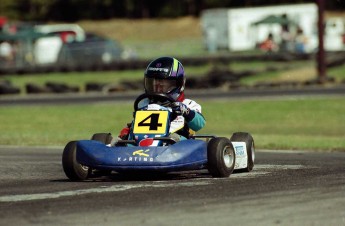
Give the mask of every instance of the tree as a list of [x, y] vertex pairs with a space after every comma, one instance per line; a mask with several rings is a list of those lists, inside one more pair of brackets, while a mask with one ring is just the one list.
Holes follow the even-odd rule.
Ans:
[[[202, 9], [215, 8], [251, 7], [255, 6], [300, 3], [304, 3], [315, 2], [312, 0], [268, 0], [264, 1], [260, 0], [232, 0], [230, 1], [218, 0], [131, 0], [44, 0], [1, 0], [0, 9], [0, 15], [5, 16], [13, 20], [38, 21], [65, 21], [70, 22], [85, 19], [99, 19], [122, 18], [148, 18], [177, 17], [189, 15], [199, 16]], [[344, 1], [326, 1], [326, 9], [344, 9], [345, 5]]]

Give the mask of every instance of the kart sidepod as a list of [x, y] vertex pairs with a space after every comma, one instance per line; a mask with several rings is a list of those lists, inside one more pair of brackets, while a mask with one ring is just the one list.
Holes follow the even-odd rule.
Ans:
[[107, 169], [116, 171], [137, 170], [155, 170], [168, 172], [170, 171], [202, 169], [206, 167], [207, 159], [207, 143], [202, 140], [197, 140], [191, 139], [189, 140], [183, 140], [177, 143], [167, 146], [149, 146], [145, 147], [137, 146], [110, 147], [98, 141], [90, 140], [82, 140], [77, 142], [76, 160], [81, 164], [96, 169]]

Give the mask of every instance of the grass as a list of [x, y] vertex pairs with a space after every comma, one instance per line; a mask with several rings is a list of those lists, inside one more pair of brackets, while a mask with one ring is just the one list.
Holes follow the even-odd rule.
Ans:
[[[331, 98], [291, 99], [277, 100], [253, 100], [231, 101], [199, 101], [203, 107], [203, 113], [207, 121], [206, 127], [198, 133], [215, 134], [229, 137], [234, 131], [247, 131], [253, 134], [258, 149], [295, 149], [318, 150], [338, 150], [345, 151], [345, 118], [341, 112], [345, 112], [345, 97], [333, 97]], [[0, 109], [0, 119], [2, 131], [0, 138], [0, 145], [64, 145], [70, 140], [89, 139], [94, 132], [110, 132], [116, 135], [125, 124], [131, 121], [132, 109], [132, 103], [118, 103], [116, 104], [105, 104], [53, 106], [26, 106], [25, 108], [18, 106], [9, 107]]]
[[[337, 105], [345, 102], [344, 98], [330, 99], [296, 99], [284, 100], [254, 101], [232, 102], [227, 105], [223, 103], [213, 103], [203, 110], [206, 114], [216, 118], [212, 123], [208, 123], [208, 129], [211, 131], [217, 131], [221, 134], [226, 134], [227, 131], [249, 131], [255, 135], [257, 141], [257, 145], [261, 148], [276, 149], [307, 149], [338, 150], [340, 149], [345, 150], [345, 129], [341, 124], [345, 122], [345, 118], [341, 114], [343, 106]], [[218, 109], [219, 113], [211, 111], [207, 112], [211, 109]], [[229, 125], [229, 127], [220, 126], [223, 125]]]
[[[95, 82], [111, 84], [117, 84], [124, 80], [140, 81], [143, 77], [144, 69], [140, 70], [117, 71], [93, 72], [79, 72], [59, 73], [41, 74], [19, 75], [10, 75], [2, 76], [3, 79], [11, 81], [14, 86], [18, 87], [23, 91], [20, 93], [25, 93], [25, 84], [32, 83], [42, 86], [47, 82], [59, 82], [79, 87], [83, 91], [87, 83], [91, 82]], [[256, 61], [252, 62], [233, 62], [228, 65], [220, 66], [238, 72], [249, 69], [251, 70], [262, 71], [253, 76], [243, 78], [240, 82], [245, 85], [253, 85], [259, 82], [296, 81], [304, 81], [316, 78], [317, 74], [313, 62], [291, 62], [287, 63], [275, 62], [260, 62]], [[187, 77], [196, 77], [205, 75], [215, 65], [211, 64], [207, 64], [202, 66], [186, 66], [185, 69]], [[328, 74], [336, 79], [337, 83], [345, 80], [345, 65], [337, 67], [328, 70]], [[283, 68], [289, 65], [289, 68], [283, 70], [265, 71], [266, 68], [272, 66], [279, 68]]]
[[[70, 72], [68, 73], [60, 72], [45, 74], [39, 74], [17, 75], [6, 75], [1, 77], [0, 79], [8, 80], [15, 86], [20, 88], [22, 94], [26, 93], [25, 92], [25, 88], [26, 84], [32, 83], [40, 86], [44, 86], [48, 82], [55, 82], [64, 83], [72, 86], [76, 86], [80, 88], [80, 90], [84, 91], [85, 85], [90, 82], [94, 82], [110, 84], [118, 84], [122, 81], [126, 80], [139, 81], [143, 81], [144, 69], [141, 70], [112, 71], [81, 72]], [[213, 65], [203, 65], [205, 66], [191, 67], [186, 67], [186, 71], [188, 77], [193, 77], [202, 75], [206, 73]]]
[[3, 78], [10, 81], [14, 86], [19, 87], [24, 94], [25, 85], [31, 83], [42, 86], [48, 82], [55, 82], [64, 83], [69, 85], [78, 86], [82, 90], [84, 90], [85, 85], [90, 82], [95, 82], [111, 84], [117, 84], [121, 81], [127, 79], [143, 79], [143, 70], [132, 70], [130, 71], [124, 71], [108, 72], [110, 71], [102, 72], [76, 72], [62, 73], [64, 72], [56, 73], [52, 73], [44, 75], [40, 74], [22, 75], [11, 75], [3, 76]]

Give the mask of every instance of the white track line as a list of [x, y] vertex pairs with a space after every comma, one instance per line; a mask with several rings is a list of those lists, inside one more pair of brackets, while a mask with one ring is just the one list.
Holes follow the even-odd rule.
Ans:
[[30, 201], [37, 200], [54, 199], [79, 195], [83, 195], [87, 194], [98, 193], [115, 192], [122, 191], [139, 188], [161, 188], [174, 186], [174, 187], [178, 186], [182, 187], [207, 185], [211, 182], [203, 181], [194, 181], [192, 182], [183, 182], [175, 183], [177, 182], [165, 183], [161, 183], [159, 182], [155, 184], [147, 184], [125, 185], [115, 185], [108, 187], [104, 187], [104, 186], [97, 188], [84, 189], [69, 191], [62, 191], [58, 192], [46, 193], [28, 194], [14, 195], [0, 196], [0, 202], [13, 202]]

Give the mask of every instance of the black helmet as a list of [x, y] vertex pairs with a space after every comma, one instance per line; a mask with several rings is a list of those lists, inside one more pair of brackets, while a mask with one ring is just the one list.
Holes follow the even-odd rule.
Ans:
[[184, 90], [185, 84], [185, 78], [183, 65], [176, 59], [171, 57], [161, 57], [152, 61], [148, 66], [145, 72], [144, 77], [144, 85], [146, 93], [163, 93], [171, 95], [175, 100], [179, 97]]

